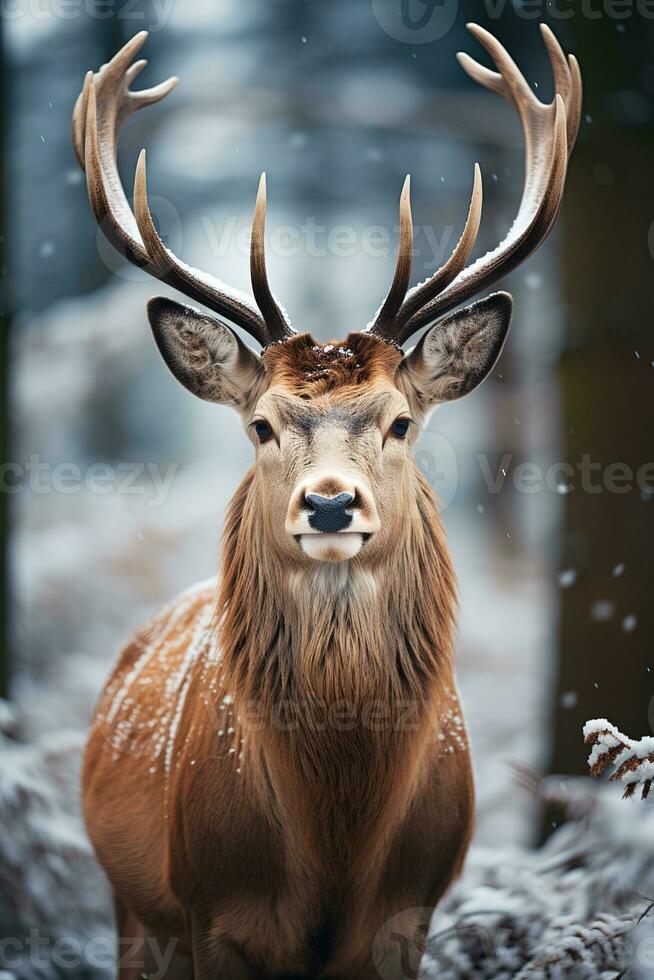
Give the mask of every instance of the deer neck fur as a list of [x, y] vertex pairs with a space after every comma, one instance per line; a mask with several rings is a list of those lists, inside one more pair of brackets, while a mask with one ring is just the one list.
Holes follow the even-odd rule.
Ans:
[[[226, 523], [220, 595], [222, 664], [225, 690], [230, 690], [239, 713], [249, 761], [247, 772], [259, 774], [259, 789], [280, 812], [280, 824], [293, 828], [318, 862], [333, 862], [335, 853], [362, 861], [371, 846], [383, 846], [381, 826], [389, 833], [393, 822], [401, 820], [419, 783], [428, 744], [438, 733], [439, 706], [451, 693], [455, 581], [432, 490], [416, 469], [413, 511], [407, 533], [383, 564], [368, 569], [351, 562], [321, 563], [302, 571], [284, 568], [264, 544], [255, 473], [249, 472], [231, 503]], [[249, 724], [253, 706], [258, 724]]]

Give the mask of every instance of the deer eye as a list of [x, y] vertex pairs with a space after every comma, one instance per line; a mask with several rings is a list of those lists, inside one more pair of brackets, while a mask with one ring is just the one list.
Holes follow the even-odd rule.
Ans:
[[254, 424], [254, 428], [257, 436], [261, 444], [265, 443], [272, 435], [272, 428], [265, 420], [257, 420]]
[[409, 418], [401, 417], [395, 420], [391, 428], [392, 435], [399, 439], [403, 439], [406, 437], [411, 421]]

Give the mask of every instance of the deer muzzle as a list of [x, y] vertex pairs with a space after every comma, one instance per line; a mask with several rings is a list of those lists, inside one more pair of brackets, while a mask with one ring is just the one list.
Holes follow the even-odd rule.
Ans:
[[340, 561], [353, 558], [380, 527], [378, 512], [370, 489], [360, 481], [333, 474], [323, 474], [304, 481], [295, 490], [290, 501], [285, 526], [286, 532], [294, 537], [307, 556], [318, 561]]

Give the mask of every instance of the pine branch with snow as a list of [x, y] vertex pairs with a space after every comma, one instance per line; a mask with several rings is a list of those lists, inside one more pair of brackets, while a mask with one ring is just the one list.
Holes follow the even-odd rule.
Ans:
[[641, 798], [647, 799], [654, 779], [654, 737], [647, 736], [635, 741], [624, 735], [613, 725], [605, 719], [594, 719], [587, 722], [583, 729], [585, 743], [592, 746], [588, 762], [592, 776], [598, 777], [613, 766], [613, 771], [609, 777], [610, 781], [621, 781], [625, 786], [623, 798], [631, 798], [638, 787], [642, 787]]

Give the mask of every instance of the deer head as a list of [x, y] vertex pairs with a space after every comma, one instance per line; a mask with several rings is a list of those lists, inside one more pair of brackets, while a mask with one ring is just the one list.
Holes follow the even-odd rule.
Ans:
[[[581, 78], [575, 57], [566, 57], [548, 26], [540, 26], [554, 75], [556, 95], [549, 105], [539, 101], [502, 45], [480, 26], [468, 25], [495, 62], [497, 73], [460, 54], [460, 64], [475, 81], [506, 98], [518, 112], [526, 144], [525, 180], [518, 213], [505, 239], [495, 249], [467, 266], [480, 227], [483, 182], [476, 164], [469, 213], [460, 239], [448, 261], [422, 284], [409, 289], [412, 263], [412, 220], [407, 176], [400, 199], [400, 239], [395, 272], [389, 292], [371, 324], [343, 340], [320, 345], [307, 333], [296, 333], [268, 285], [264, 249], [266, 182], [261, 178], [254, 213], [251, 244], [251, 280], [256, 305], [207, 274], [186, 266], [161, 242], [148, 205], [145, 150], [137, 165], [132, 212], [119, 179], [116, 156], [119, 127], [134, 110], [161, 100], [176, 86], [176, 77], [150, 90], [134, 92], [129, 87], [146, 63], [134, 60], [148, 33], [137, 34], [98, 74], [88, 73], [73, 116], [73, 139], [78, 159], [86, 172], [91, 208], [106, 237], [130, 261], [227, 320], [231, 324], [165, 298], [152, 299], [147, 310], [159, 352], [176, 378], [196, 396], [236, 408], [256, 448], [256, 462], [249, 492], [271, 552], [288, 563], [355, 560], [364, 564], [380, 561], [414, 519], [420, 521], [419, 476], [412, 455], [413, 444], [432, 407], [471, 393], [488, 375], [500, 355], [511, 321], [512, 299], [501, 291], [453, 313], [454, 309], [514, 269], [543, 242], [553, 225], [562, 197], [569, 154], [576, 140], [581, 108]], [[232, 326], [245, 330], [263, 349], [258, 354], [243, 341]], [[426, 331], [412, 350], [404, 353], [401, 346], [424, 327]]]

